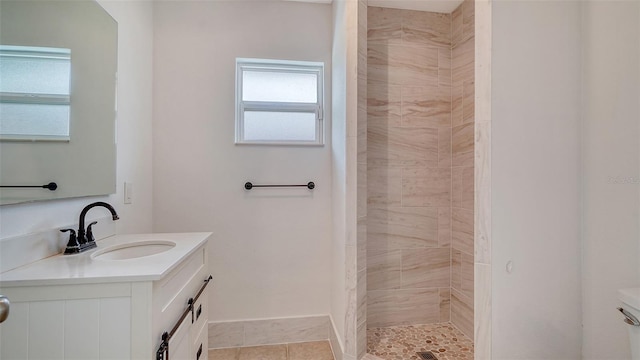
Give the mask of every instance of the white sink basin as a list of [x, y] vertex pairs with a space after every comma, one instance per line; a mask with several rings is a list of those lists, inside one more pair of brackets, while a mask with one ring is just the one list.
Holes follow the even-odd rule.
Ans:
[[90, 258], [97, 260], [125, 260], [138, 258], [155, 255], [170, 250], [176, 246], [176, 243], [168, 240], [147, 240], [145, 241], [138, 241], [124, 244], [114, 245], [99, 250], [92, 254]]

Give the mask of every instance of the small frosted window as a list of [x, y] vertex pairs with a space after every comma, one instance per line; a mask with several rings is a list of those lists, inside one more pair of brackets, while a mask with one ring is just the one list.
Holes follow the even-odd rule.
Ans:
[[314, 113], [292, 112], [246, 111], [244, 115], [244, 140], [253, 141], [314, 141], [316, 136], [316, 117]]
[[236, 144], [321, 145], [323, 141], [323, 63], [247, 59], [237, 59], [236, 78]]
[[243, 101], [293, 102], [298, 103], [317, 103], [317, 75], [312, 73], [293, 73], [270, 71], [243, 71]]
[[70, 49], [0, 45], [0, 139], [19, 140], [69, 140], [71, 56]]
[[69, 133], [69, 106], [62, 105], [28, 104], [0, 103], [0, 134], [13, 138], [18, 138], [27, 136], [42, 137], [68, 137]]
[[0, 72], [1, 76], [0, 80], [0, 92], [50, 94], [69, 95], [70, 63], [69, 57], [64, 58], [56, 57], [43, 57], [10, 55], [0, 52]]

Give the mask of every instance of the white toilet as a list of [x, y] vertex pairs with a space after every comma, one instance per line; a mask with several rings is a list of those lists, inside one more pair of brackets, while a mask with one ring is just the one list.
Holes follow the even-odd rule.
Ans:
[[619, 290], [619, 299], [622, 303], [622, 307], [618, 308], [624, 316], [622, 320], [626, 323], [625, 325], [628, 329], [631, 347], [632, 360], [640, 360], [640, 288], [630, 288], [628, 289], [623, 289]]

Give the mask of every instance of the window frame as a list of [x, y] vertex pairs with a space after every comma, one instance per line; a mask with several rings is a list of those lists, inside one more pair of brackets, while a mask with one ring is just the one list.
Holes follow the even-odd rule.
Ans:
[[[235, 120], [236, 124], [235, 139], [235, 144], [242, 145], [291, 145], [324, 146], [324, 62], [278, 60], [256, 59], [250, 58], [236, 58], [236, 83]], [[317, 103], [278, 102], [274, 101], [243, 101], [243, 74], [244, 70], [257, 70], [263, 72], [296, 73], [314, 74], [317, 78]], [[297, 140], [245, 140], [244, 135], [244, 111], [277, 112], [298, 112], [315, 114], [315, 139], [311, 141]]]
[[[0, 141], [56, 141], [69, 142], [71, 134], [71, 84], [69, 84], [68, 94], [31, 93], [25, 92], [4, 92], [0, 91], [0, 103], [26, 105], [49, 105], [64, 106], [69, 109], [69, 117], [67, 121], [68, 135], [62, 135], [22, 134], [8, 134], [0, 133]], [[69, 68], [71, 61], [71, 50], [64, 48], [36, 47], [25, 46], [0, 45], [0, 56], [9, 57], [63, 60], [69, 62]]]

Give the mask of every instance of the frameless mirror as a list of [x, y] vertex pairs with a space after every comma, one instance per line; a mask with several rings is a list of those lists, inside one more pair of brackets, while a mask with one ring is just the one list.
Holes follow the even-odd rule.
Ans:
[[[116, 147], [115, 138], [117, 47], [117, 22], [94, 0], [41, 1], [37, 0], [1, 0], [0, 5], [0, 187], [0, 205], [23, 202], [110, 194], [115, 192]], [[55, 191], [41, 186], [52, 182], [57, 184]]]

